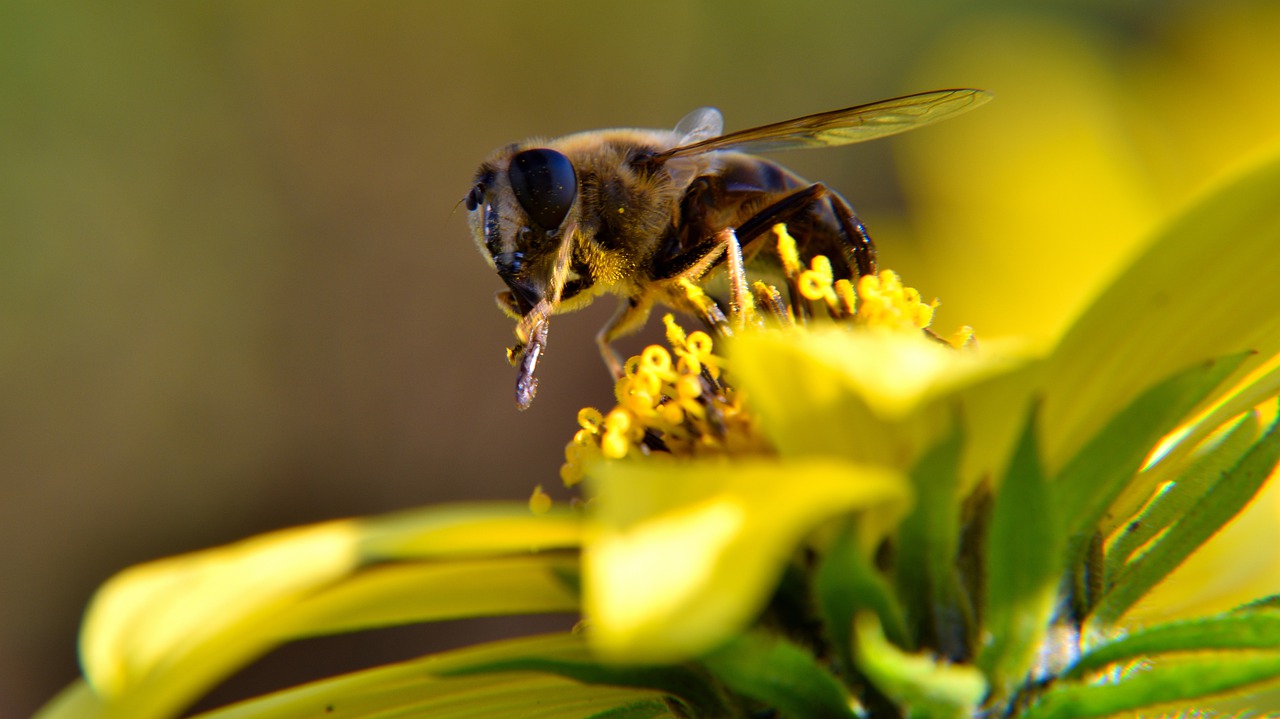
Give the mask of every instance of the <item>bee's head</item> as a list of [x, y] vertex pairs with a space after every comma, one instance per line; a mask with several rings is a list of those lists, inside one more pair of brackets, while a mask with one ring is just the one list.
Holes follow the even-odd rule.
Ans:
[[578, 196], [578, 177], [572, 162], [563, 153], [547, 148], [521, 149], [518, 145], [503, 148], [481, 166], [472, 188], [464, 199], [476, 244], [511, 291], [516, 310], [523, 315], [550, 295], [558, 295], [557, 283], [563, 285], [563, 270], [557, 272], [556, 261], [569, 218]]

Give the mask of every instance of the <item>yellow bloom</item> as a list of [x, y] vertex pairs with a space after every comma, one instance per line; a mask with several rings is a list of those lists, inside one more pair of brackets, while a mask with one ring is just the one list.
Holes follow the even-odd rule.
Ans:
[[[1228, 393], [1214, 389], [1280, 350], [1280, 290], [1265, 278], [1280, 275], [1280, 256], [1267, 239], [1280, 235], [1268, 206], [1280, 185], [1280, 164], [1271, 162], [1181, 219], [1047, 351], [982, 342], [957, 348], [924, 335], [933, 311], [891, 273], [862, 280], [854, 293], [839, 289], [820, 260], [788, 272], [796, 304], [777, 311], [776, 290], [759, 287], [764, 318], [739, 318], [725, 358], [715, 361], [716, 379], [684, 395], [674, 374], [639, 391], [619, 391], [620, 408], [636, 393], [645, 396], [643, 411], [627, 417], [628, 450], [586, 466], [597, 508], [585, 544], [585, 609], [594, 646], [613, 661], [675, 661], [697, 657], [725, 643], [755, 621], [770, 621], [770, 594], [800, 547], [827, 553], [839, 517], [857, 516], [861, 561], [872, 562], [874, 548], [911, 543], [899, 500], [878, 506], [842, 493], [851, 486], [876, 487], [866, 479], [877, 468], [899, 495], [923, 503], [928, 467], [950, 442], [953, 501], [949, 526], [962, 526], [958, 499], [994, 492], [1003, 546], [985, 547], [989, 631], [1003, 632], [978, 657], [996, 697], [1012, 697], [1027, 680], [1029, 661], [1043, 656], [1042, 672], [1060, 672], [1090, 642], [1105, 642], [1143, 595], [1224, 522], [1241, 509], [1275, 463], [1272, 433], [1260, 419], [1238, 447], [1220, 451], [1200, 443], [1210, 432], [1277, 391], [1276, 371], [1259, 370]], [[1204, 509], [1209, 526], [1168, 518], [1150, 547], [1137, 552], [1123, 544], [1122, 519], [1156, 521], [1153, 505], [1170, 487], [1150, 484], [1161, 476], [1185, 496], [1191, 462], [1206, 456], [1249, 475], [1236, 490], [1216, 484]], [[730, 402], [749, 450], [708, 458], [714, 443], [665, 445], [666, 436], [682, 438], [683, 428], [663, 423], [663, 407], [693, 398], [704, 408]], [[1072, 571], [1099, 572], [1096, 595], [1067, 594], [1056, 601], [1078, 602], [1093, 634], [1049, 632], [1064, 559]], [[974, 632], [963, 620], [936, 621], [933, 630], [909, 629], [898, 641], [922, 641], [913, 631]], [[1020, 560], [1041, 568], [1032, 584], [998, 568]], [[636, 365], [670, 371], [670, 357], [650, 347]], [[1249, 240], [1211, 249], [1200, 238], [1223, 232]], [[1191, 423], [1168, 439], [1160, 462], [1145, 461], [1180, 422]], [[945, 576], [953, 558], [930, 591], [958, 592]], [[695, 431], [721, 439], [725, 433], [714, 422]], [[906, 614], [930, 610], [908, 598]], [[1007, 502], [1030, 502], [1021, 517]], [[1015, 527], [1029, 521], [1023, 548]], [[880, 618], [890, 626], [900, 619], [891, 610]], [[1194, 412], [1216, 400], [1217, 411]]]
[[[241, 665], [284, 641], [336, 632], [489, 614], [582, 611], [586, 620], [578, 632], [494, 644], [329, 680], [228, 710], [219, 717], [304, 717], [319, 714], [497, 716], [534, 704], [549, 716], [745, 716], [773, 709], [787, 716], [1066, 717], [1125, 714], [1170, 701], [1189, 708], [1209, 694], [1245, 690], [1280, 676], [1280, 619], [1266, 603], [1211, 615], [1280, 590], [1274, 545], [1276, 488], [1264, 486], [1280, 452], [1275, 416], [1280, 382], [1280, 157], [1270, 157], [1196, 200], [1196, 184], [1223, 171], [1246, 137], [1275, 132], [1274, 100], [1259, 82], [1215, 82], [1118, 72], [1078, 37], [1024, 17], [1002, 19], [1016, 34], [964, 27], [936, 52], [1002, 95], [993, 118], [907, 138], [928, 204], [916, 220], [923, 236], [949, 246], [928, 286], [944, 292], [948, 311], [975, 324], [943, 340], [929, 329], [938, 309], [889, 272], [845, 282], [819, 257], [804, 265], [779, 231], [785, 285], [752, 284], [730, 321], [731, 336], [686, 330], [667, 317], [667, 343], [628, 361], [611, 410], [582, 410], [560, 476], [590, 499], [580, 512], [557, 511], [539, 488], [527, 505], [446, 508], [293, 530], [129, 570], [105, 585], [89, 611], [81, 641], [85, 678], [47, 708], [41, 719], [172, 716]], [[1275, 13], [1202, 10], [1184, 50], [1265, 73], [1273, 44]], [[1153, 173], [1115, 131], [1123, 123], [1147, 127], [1156, 116], [1168, 125], [1143, 139]], [[1025, 62], [988, 64], [996, 38], [1026, 42]], [[1212, 120], [1251, 124], [1257, 132], [1204, 131], [1207, 107]], [[1271, 44], [1226, 42], [1243, 33]], [[961, 128], [988, 135], [956, 141]], [[712, 300], [690, 285], [691, 302]]]
[[[335, 522], [137, 567], [108, 582], [90, 609], [81, 643], [86, 678], [49, 706], [41, 719], [172, 716], [228, 673], [281, 642], [335, 632], [488, 614], [583, 611], [583, 633], [503, 644], [331, 680], [252, 703], [225, 716], [307, 717], [318, 697], [387, 714], [413, 709], [447, 717], [462, 694], [468, 711], [501, 713], [519, 686], [563, 714], [628, 710], [643, 716], [721, 716], [769, 705], [799, 716], [891, 711], [952, 718], [1007, 711], [1028, 719], [1065, 716], [1085, 704], [1112, 713], [1254, 686], [1280, 674], [1279, 621], [1266, 606], [1143, 629], [1128, 620], [1145, 595], [1256, 495], [1280, 456], [1274, 404], [1280, 388], [1280, 283], [1279, 157], [1241, 176], [1179, 219], [1042, 354], [997, 342], [944, 342], [927, 330], [934, 308], [890, 273], [842, 285], [819, 260], [787, 272], [786, 293], [758, 282], [730, 321], [733, 337], [686, 331], [668, 319], [668, 348], [650, 348], [628, 363], [613, 409], [582, 411], [561, 475], [569, 485], [588, 478], [586, 510], [531, 515], [529, 506], [443, 508], [372, 520]], [[520, 673], [559, 673], [580, 683]], [[1204, 237], [1236, 239], [1209, 249]], [[1140, 659], [1145, 672], [1118, 673]]]
[[[703, 332], [686, 333], [669, 315], [665, 320], [671, 352], [654, 345], [630, 361], [617, 389], [618, 406], [606, 413], [584, 409], [561, 476], [590, 475], [593, 511], [584, 553], [584, 608], [591, 630], [588, 636], [603, 656], [622, 661], [677, 661], [711, 651], [750, 623], [761, 611], [793, 552], [821, 526], [851, 513], [860, 516], [861, 542], [868, 551], [902, 519], [913, 495], [906, 476], [921, 453], [946, 434], [954, 421], [956, 393], [1021, 368], [1025, 362], [1001, 352], [954, 347], [926, 333], [934, 308], [890, 271], [861, 278], [856, 289], [847, 281], [834, 281], [827, 259], [819, 256], [806, 269], [797, 262], [783, 262], [800, 306], [760, 301], [749, 320], [730, 318], [744, 328], [729, 339], [727, 357], [715, 352], [714, 340]], [[793, 241], [782, 226], [775, 228], [783, 258], [795, 255]], [[757, 282], [755, 294], [765, 300], [780, 293]]]

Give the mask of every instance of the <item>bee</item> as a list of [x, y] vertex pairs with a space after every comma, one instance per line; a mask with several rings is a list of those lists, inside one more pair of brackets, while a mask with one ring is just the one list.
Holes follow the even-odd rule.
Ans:
[[830, 258], [835, 276], [853, 279], [876, 271], [876, 246], [850, 204], [825, 184], [808, 182], [781, 165], [751, 153], [845, 145], [888, 136], [947, 118], [990, 100], [989, 93], [967, 88], [915, 94], [724, 134], [722, 115], [714, 108], [697, 108], [670, 130], [622, 129], [598, 130], [508, 145], [493, 152], [480, 166], [464, 202], [475, 244], [507, 288], [496, 295], [498, 306], [516, 321], [517, 345], [508, 351], [508, 359], [519, 368], [515, 396], [519, 409], [528, 408], [538, 387], [534, 372], [547, 343], [550, 316], [582, 308], [604, 293], [620, 296], [620, 308], [596, 336], [601, 355], [615, 379], [622, 376], [623, 364], [611, 343], [643, 327], [655, 303], [706, 317], [706, 308], [692, 307], [684, 283], [705, 284], [721, 272], [730, 242], [750, 265], [777, 263], [764, 248], [770, 227], [785, 222], [805, 261], [819, 253]]

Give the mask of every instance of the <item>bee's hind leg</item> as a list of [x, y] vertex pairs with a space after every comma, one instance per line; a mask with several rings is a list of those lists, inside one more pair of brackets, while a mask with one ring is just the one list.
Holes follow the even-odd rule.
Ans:
[[814, 183], [772, 203], [741, 224], [737, 229], [737, 237], [747, 255], [755, 254], [754, 244], [776, 224], [785, 222], [794, 216], [813, 207], [816, 203], [824, 202], [838, 223], [840, 232], [847, 243], [845, 250], [846, 257], [842, 258], [858, 276], [873, 274], [876, 270], [876, 252], [875, 245], [865, 227], [852, 208], [844, 199], [821, 183]]

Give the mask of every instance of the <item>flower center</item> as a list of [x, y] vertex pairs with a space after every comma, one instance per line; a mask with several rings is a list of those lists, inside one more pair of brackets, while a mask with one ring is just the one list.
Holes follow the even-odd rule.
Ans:
[[[703, 331], [686, 332], [669, 313], [664, 318], [668, 348], [653, 344], [626, 362], [623, 376], [615, 385], [616, 406], [605, 414], [594, 408], [583, 408], [577, 417], [580, 428], [566, 447], [561, 477], [567, 487], [579, 483], [592, 461], [665, 453], [677, 456], [772, 453], [772, 449], [757, 430], [755, 418], [733, 385], [730, 361], [715, 347], [720, 340]], [[919, 292], [904, 285], [896, 273], [886, 270], [856, 280], [835, 279], [827, 256], [814, 256], [807, 268], [800, 262], [795, 241], [781, 224], [773, 228], [790, 300], [777, 288], [756, 280], [751, 287], [751, 301], [735, 308], [729, 324], [740, 332], [776, 331], [802, 332], [819, 323], [846, 326], [852, 331], [924, 332], [937, 341], [960, 347], [971, 341], [972, 331], [963, 327], [949, 342], [928, 331], [937, 302], [923, 303]], [[690, 302], [711, 301], [692, 282], [688, 287]]]

